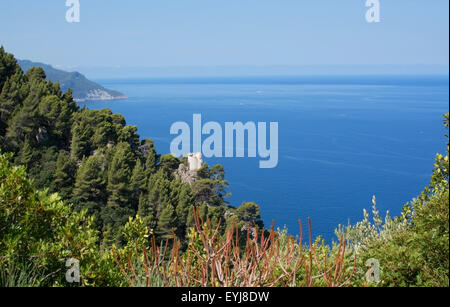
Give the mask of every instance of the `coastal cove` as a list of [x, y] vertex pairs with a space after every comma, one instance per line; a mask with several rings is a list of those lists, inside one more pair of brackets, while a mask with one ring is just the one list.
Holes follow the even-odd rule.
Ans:
[[428, 182], [436, 152], [445, 152], [441, 115], [448, 112], [449, 87], [447, 76], [390, 76], [336, 77], [301, 77], [153, 79], [112, 79], [94, 80], [103, 86], [124, 93], [129, 99], [113, 101], [87, 101], [78, 104], [93, 109], [109, 108], [114, 112], [123, 114], [130, 125], [137, 125], [141, 138], [152, 138], [159, 153], [170, 153], [170, 124], [179, 121], [191, 122], [194, 113], [202, 114], [203, 121], [279, 122], [279, 163], [275, 169], [259, 169], [257, 159], [246, 158], [217, 158], [205, 159], [209, 165], [220, 164], [224, 166], [232, 195], [226, 199], [232, 206], [238, 206], [244, 201], [254, 201], [261, 206], [261, 214], [267, 227], [274, 221], [277, 227], [287, 226], [291, 234], [299, 234], [297, 219], [311, 218], [314, 235], [322, 234], [329, 241], [334, 239], [334, 229], [340, 224], [353, 223], [362, 219], [362, 209], [370, 209], [372, 196], [376, 195], [378, 208], [382, 214], [389, 210], [392, 216], [399, 214], [403, 205], [417, 195]]

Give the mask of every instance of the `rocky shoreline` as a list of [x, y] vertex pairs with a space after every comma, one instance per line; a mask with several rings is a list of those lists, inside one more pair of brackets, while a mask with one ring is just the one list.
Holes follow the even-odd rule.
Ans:
[[92, 90], [88, 92], [86, 96], [82, 98], [80, 97], [74, 97], [74, 100], [78, 102], [93, 101], [103, 101], [120, 100], [127, 99], [128, 97], [124, 95], [120, 95], [118, 96], [112, 95], [106, 91], [101, 89], [96, 89], [98, 90]]

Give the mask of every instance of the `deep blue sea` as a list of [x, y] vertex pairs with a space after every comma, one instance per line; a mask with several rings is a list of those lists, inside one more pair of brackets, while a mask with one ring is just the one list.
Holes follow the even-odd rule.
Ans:
[[307, 217], [311, 217], [314, 236], [321, 235], [329, 241], [334, 239], [334, 229], [340, 224], [354, 223], [361, 220], [364, 207], [370, 210], [372, 196], [376, 195], [379, 212], [391, 211], [391, 215], [399, 214], [403, 205], [418, 194], [429, 181], [435, 154], [446, 151], [442, 116], [449, 111], [449, 76], [361, 76], [335, 77], [257, 77], [235, 78], [119, 79], [95, 80], [106, 87], [120, 91], [129, 96], [128, 100], [81, 103], [92, 109], [108, 108], [125, 116], [128, 124], [138, 126], [140, 137], [154, 139], [159, 153], [170, 153], [169, 146], [174, 137], [169, 130], [172, 123], [182, 121], [192, 124], [193, 113], [202, 113], [202, 122], [215, 121], [223, 124], [228, 121], [279, 122], [279, 163], [275, 169], [259, 169], [259, 158], [222, 158], [206, 159], [209, 164], [223, 163], [232, 196], [227, 199], [231, 205], [238, 206], [244, 201], [253, 201], [259, 204], [264, 222], [269, 227], [273, 219], [277, 227], [287, 226], [291, 234], [299, 234], [298, 221], [299, 217], [306, 224]]

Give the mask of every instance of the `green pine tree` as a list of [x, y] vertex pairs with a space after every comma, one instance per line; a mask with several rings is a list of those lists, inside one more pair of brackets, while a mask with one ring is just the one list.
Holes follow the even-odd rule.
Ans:
[[128, 143], [119, 143], [115, 148], [114, 155], [108, 170], [108, 182], [107, 186], [108, 198], [108, 204], [116, 204], [120, 207], [132, 207], [132, 191], [130, 185], [130, 181], [135, 161], [135, 158]]
[[153, 140], [147, 138], [144, 142], [146, 147], [146, 161], [145, 166], [149, 176], [156, 173], [157, 169], [157, 166], [159, 162], [159, 156], [156, 152], [155, 146], [154, 145]]
[[131, 198], [133, 206], [133, 207], [137, 208], [138, 206], [139, 200], [141, 196], [147, 192], [147, 177], [144, 164], [138, 159], [132, 173], [130, 181], [131, 192], [132, 194]]
[[157, 229], [156, 233], [160, 239], [166, 239], [171, 237], [174, 234], [172, 233], [177, 231], [177, 220], [175, 211], [174, 207], [170, 204], [168, 204], [162, 211], [159, 217], [158, 222]]
[[17, 156], [15, 160], [15, 163], [21, 165], [23, 165], [27, 167], [33, 159], [33, 149], [28, 138], [27, 138], [24, 143]]
[[77, 166], [75, 161], [71, 157], [69, 152], [61, 150], [58, 154], [56, 165], [56, 170], [54, 175], [54, 179], [52, 189], [54, 192], [58, 192], [63, 199], [69, 199], [72, 195], [75, 182], [75, 175], [77, 170]]
[[101, 227], [102, 223], [99, 216], [101, 208], [106, 204], [106, 195], [105, 190], [106, 186], [103, 171], [104, 159], [100, 156], [92, 156], [88, 158], [84, 158], [77, 172], [72, 199], [76, 209], [87, 209], [89, 214], [93, 215], [97, 218], [96, 222], [98, 227]]

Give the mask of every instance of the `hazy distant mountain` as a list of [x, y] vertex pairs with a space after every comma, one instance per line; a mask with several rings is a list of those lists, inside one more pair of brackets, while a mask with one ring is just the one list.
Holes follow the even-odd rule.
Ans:
[[92, 78], [104, 79], [113, 76], [116, 78], [158, 78], [223, 77], [241, 77], [308, 76], [350, 76], [373, 75], [448, 75], [449, 65], [306, 65], [300, 66], [274, 65], [272, 66], [189, 66], [147, 67], [143, 66], [137, 67], [129, 67], [123, 66], [119, 67], [91, 66], [78, 66], [75, 68]]
[[49, 65], [41, 63], [33, 62], [26, 60], [18, 60], [19, 64], [25, 72], [32, 67], [42, 67], [46, 73], [47, 79], [53, 82], [59, 82], [62, 90], [65, 91], [71, 87], [73, 91], [73, 96], [76, 101], [97, 100], [111, 100], [128, 98], [125, 95], [119, 92], [104, 88], [104, 87], [92, 81], [88, 80], [85, 76], [78, 72], [67, 72], [62, 70], [56, 69]]

